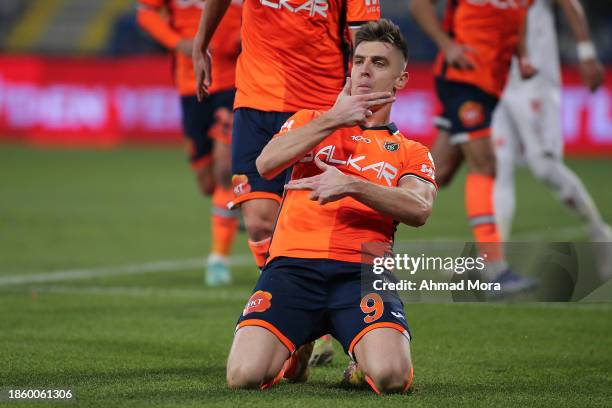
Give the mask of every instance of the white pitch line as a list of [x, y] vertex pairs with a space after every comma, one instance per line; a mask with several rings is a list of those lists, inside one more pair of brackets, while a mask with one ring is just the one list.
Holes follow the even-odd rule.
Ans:
[[[194, 268], [201, 268], [205, 263], [204, 258], [191, 258], [193, 259], [157, 261], [157, 262], [110, 267], [87, 268], [55, 271], [46, 273], [18, 275], [0, 277], [0, 287], [25, 284], [55, 282], [89, 279], [108, 276], [144, 274]], [[556, 242], [584, 236], [586, 229], [582, 227], [575, 226], [551, 230], [547, 230], [519, 233], [512, 237], [512, 241], [516, 242], [527, 241], [535, 241], [552, 238]], [[251, 254], [241, 254], [230, 257], [230, 264], [238, 266], [254, 265]], [[422, 240], [426, 242], [461, 241], [467, 237], [442, 237], [429, 240]]]
[[134, 287], [76, 286], [44, 285], [46, 286], [34, 287], [29, 288], [32, 293], [77, 294], [90, 295], [108, 295], [115, 296], [120, 295], [142, 297], [150, 296], [167, 297], [176, 297], [194, 299], [200, 299], [206, 301], [233, 300], [246, 300], [250, 293], [244, 290], [219, 288], [209, 289], [205, 288], [197, 289], [177, 289], [179, 288], [165, 289]]
[[[0, 286], [8, 286], [24, 284], [55, 282], [88, 279], [108, 276], [141, 274], [180, 270], [180, 269], [201, 268], [206, 264], [204, 258], [195, 258], [191, 259], [161, 261], [142, 264], [136, 264], [112, 267], [87, 268], [68, 270], [62, 270], [53, 272], [36, 274], [18, 275], [0, 277]], [[254, 264], [251, 255], [245, 254], [231, 257], [230, 262], [232, 265], [243, 266]]]
[[[557, 229], [542, 230], [523, 232], [513, 234], [509, 242], [520, 242], [541, 241], [545, 240], [548, 242], [564, 242], [572, 239], [584, 237], [586, 236], [586, 228], [581, 226], [570, 226]], [[426, 242], [458, 242], [456, 241], [470, 242], [473, 238], [470, 236], [443, 236], [430, 239], [412, 240], [405, 241], [411, 243]], [[396, 241], [399, 242], [405, 242], [403, 241]]]

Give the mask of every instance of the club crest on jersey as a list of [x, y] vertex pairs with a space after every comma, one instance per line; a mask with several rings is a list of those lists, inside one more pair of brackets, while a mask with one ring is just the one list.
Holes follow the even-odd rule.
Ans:
[[328, 0], [302, 0], [301, 2], [294, 0], [293, 1], [287, 0], [260, 0], [260, 3], [264, 6], [276, 9], [284, 9], [294, 13], [306, 13], [311, 17], [318, 15], [326, 18], [329, 7]]
[[259, 290], [254, 293], [249, 299], [243, 311], [243, 316], [256, 312], [263, 312], [270, 308], [271, 304], [272, 294], [268, 292]]
[[386, 141], [384, 144], [384, 148], [389, 151], [392, 152], [398, 151], [399, 149], [399, 143]]
[[465, 101], [459, 109], [458, 115], [461, 122], [464, 127], [468, 128], [477, 126], [483, 123], [485, 119], [483, 106], [480, 103], [472, 101]]

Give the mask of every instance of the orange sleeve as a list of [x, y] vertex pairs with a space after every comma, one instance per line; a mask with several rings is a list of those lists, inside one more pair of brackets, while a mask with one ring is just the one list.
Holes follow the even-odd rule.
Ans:
[[159, 11], [153, 8], [152, 4], [157, 2], [140, 0], [143, 5], [138, 8], [137, 19], [139, 26], [152, 36], [157, 41], [167, 48], [170, 49], [175, 49], [179, 41], [182, 39], [179, 33], [172, 28], [169, 23], [159, 12]]
[[417, 142], [411, 142], [404, 151], [406, 159], [404, 167], [401, 168], [398, 181], [404, 177], [415, 177], [433, 184], [437, 190], [437, 185], [435, 181], [435, 166], [431, 155], [428, 148]]
[[300, 110], [288, 119], [283, 125], [277, 134], [275, 134], [273, 138], [279, 137], [288, 132], [296, 129], [304, 125], [320, 115], [321, 113], [317, 111], [309, 110]]
[[381, 16], [380, 7], [380, 0], [348, 0], [347, 5], [347, 20], [349, 28], [357, 28], [366, 22], [379, 20]]

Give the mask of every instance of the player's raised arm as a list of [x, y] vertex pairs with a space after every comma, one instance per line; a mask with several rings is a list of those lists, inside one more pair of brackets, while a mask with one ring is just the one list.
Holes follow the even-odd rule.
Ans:
[[558, 0], [562, 10], [568, 21], [577, 43], [577, 51], [580, 64], [580, 71], [583, 82], [591, 91], [597, 90], [603, 82], [604, 74], [604, 70], [597, 56], [595, 47], [591, 40], [588, 23], [583, 8], [578, 0]]
[[451, 65], [463, 69], [474, 69], [474, 64], [468, 54], [474, 50], [464, 44], [458, 44], [445, 32], [439, 23], [434, 5], [436, 0], [413, 0], [410, 4], [410, 11], [412, 15], [422, 29], [432, 40], [444, 54], [446, 61]]
[[332, 132], [338, 128], [354, 126], [362, 123], [372, 115], [370, 108], [374, 106], [393, 102], [395, 98], [391, 92], [378, 92], [362, 95], [351, 95], [351, 81], [348, 77], [345, 86], [339, 95], [333, 107], [328, 111], [299, 127], [292, 129], [294, 123], [300, 112], [289, 119], [281, 131], [287, 132], [281, 137], [275, 137], [267, 144], [256, 161], [257, 170], [265, 179], [272, 179], [300, 159]]
[[201, 102], [208, 93], [208, 88], [211, 82], [211, 66], [210, 55], [208, 52], [208, 47], [217, 27], [225, 14], [232, 0], [205, 0], [202, 15], [197, 33], [194, 39], [192, 56], [196, 81], [197, 97]]
[[192, 41], [188, 39], [183, 39], [179, 33], [172, 27], [167, 18], [163, 16], [164, 7], [155, 7], [147, 2], [141, 0], [138, 7], [137, 16], [137, 21], [140, 27], [166, 48], [172, 50], [178, 50], [186, 55], [190, 56], [192, 52]]

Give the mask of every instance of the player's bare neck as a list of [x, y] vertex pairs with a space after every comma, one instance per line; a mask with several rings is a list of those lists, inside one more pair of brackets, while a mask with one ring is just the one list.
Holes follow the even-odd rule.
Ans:
[[386, 104], [388, 105], [382, 107], [374, 112], [373, 111], [373, 115], [364, 122], [364, 127], [370, 128], [375, 127], [388, 125], [391, 122], [390, 117], [391, 108], [391, 104]]

